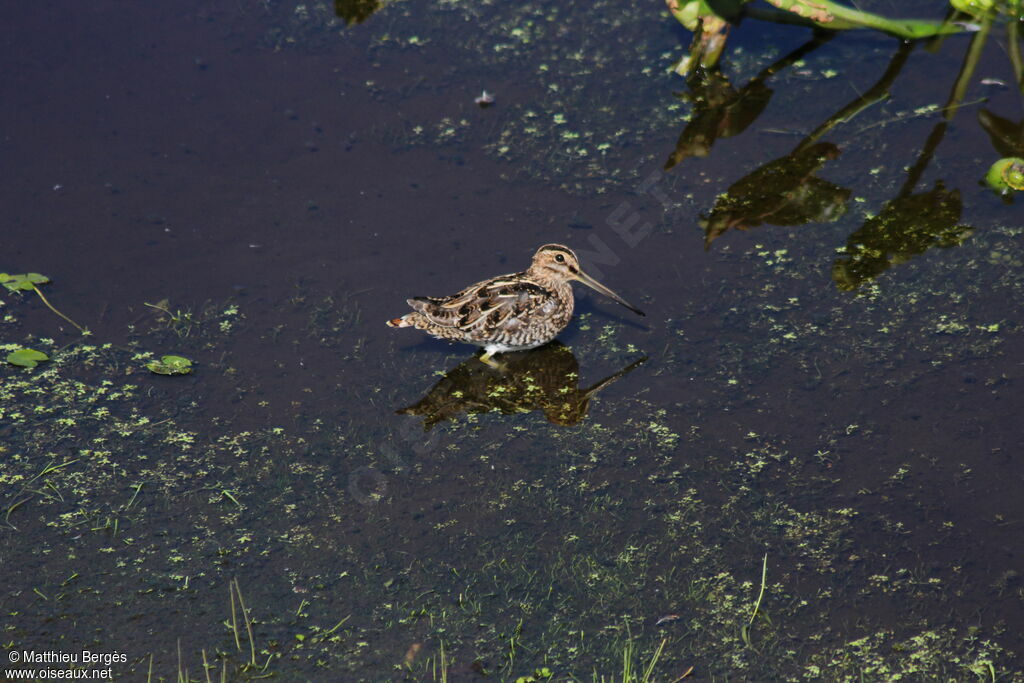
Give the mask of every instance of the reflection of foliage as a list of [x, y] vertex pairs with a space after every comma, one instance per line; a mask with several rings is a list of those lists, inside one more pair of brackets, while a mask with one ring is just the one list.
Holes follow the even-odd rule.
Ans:
[[464, 413], [474, 414], [497, 411], [507, 415], [541, 410], [550, 423], [561, 425], [574, 425], [586, 415], [590, 399], [599, 391], [634, 369], [643, 362], [644, 358], [587, 388], [578, 388], [579, 364], [570, 349], [556, 341], [538, 349], [501, 355], [505, 371], [500, 373], [482, 363], [474, 356], [450, 371], [416, 404], [400, 410], [399, 414], [423, 415], [425, 429]]
[[726, 76], [717, 70], [707, 71], [702, 70], [691, 79], [690, 92], [678, 95], [679, 99], [689, 100], [693, 105], [692, 117], [680, 135], [675, 149], [665, 163], [664, 169], [669, 170], [685, 159], [691, 157], [706, 157], [716, 140], [740, 134], [761, 114], [771, 97], [772, 91], [765, 86], [763, 80], [755, 80], [738, 92], [734, 89]]
[[990, 137], [994, 148], [1002, 157], [1024, 156], [1024, 119], [1016, 123], [996, 115], [986, 110], [981, 110], [978, 115], [978, 121]]
[[934, 246], [945, 248], [959, 245], [971, 235], [972, 228], [959, 224], [962, 205], [959, 190], [946, 190], [940, 182], [931, 191], [898, 197], [886, 204], [881, 213], [868, 221], [849, 237], [846, 248], [847, 258], [836, 260], [831, 275], [841, 290], [854, 290], [867, 281], [876, 277], [892, 266], [904, 262]]
[[[729, 228], [746, 229], [765, 223], [780, 225], [798, 225], [813, 221], [833, 221], [843, 215], [851, 191], [815, 177], [823, 164], [839, 156], [840, 151], [834, 144], [818, 141], [837, 125], [848, 121], [865, 108], [888, 96], [888, 91], [910, 54], [911, 46], [905, 43], [895, 54], [885, 72], [873, 86], [836, 112], [814, 130], [788, 155], [764, 165], [734, 184], [716, 203], [715, 207], [704, 223], [706, 248]], [[772, 73], [817, 47], [822, 41], [812, 41], [768, 69]]]
[[[891, 20], [825, 0], [767, 0], [784, 13], [767, 15], [750, 10], [747, 0], [666, 0], [672, 16], [694, 33], [689, 55], [678, 62], [675, 71], [683, 76], [714, 67], [719, 59], [730, 27], [745, 16], [755, 16], [776, 21], [804, 23], [819, 29], [871, 28], [906, 38], [946, 35], [969, 27], [976, 32], [943, 113], [947, 125], [959, 107], [991, 30], [997, 20], [1006, 20], [1006, 49], [1015, 77], [1015, 84], [1024, 91], [1024, 60], [1021, 55], [1019, 20], [1024, 19], [1024, 4], [1019, 0], [951, 0], [951, 11], [944, 22]], [[709, 92], [714, 96], [695, 100], [696, 115], [694, 123], [685, 130], [665, 167], [669, 168], [688, 156], [705, 155], [714, 139], [730, 131], [721, 124], [729, 124], [730, 91], [720, 88]], [[978, 119], [1004, 159], [997, 161], [986, 177], [986, 182], [1009, 198], [1008, 192], [1024, 183], [1020, 166], [1014, 159], [1020, 157], [1024, 148], [1024, 122], [1016, 123], [983, 110]], [[926, 145], [916, 171], [910, 174], [916, 179], [931, 158], [945, 131], [945, 125], [939, 125]], [[731, 225], [708, 226], [708, 239], [712, 240]], [[755, 97], [749, 110], [755, 118], [764, 105]], [[889, 67], [893, 77], [906, 56], [905, 50], [901, 56]], [[751, 120], [740, 118], [739, 131], [748, 126]], [[752, 89], [755, 94], [766, 100], [771, 94]], [[846, 117], [854, 115], [857, 110], [855, 106], [847, 112]], [[901, 192], [901, 201], [908, 193]], [[812, 134], [812, 140], [821, 136]]]
[[720, 196], [712, 212], [704, 222], [705, 232], [705, 248], [730, 228], [743, 230], [766, 223], [777, 225], [799, 225], [813, 221], [833, 221], [843, 215], [851, 191], [814, 176], [826, 162], [838, 157], [839, 149], [831, 143], [823, 142], [799, 148], [791, 154], [766, 164], [740, 180]]
[[[940, 182], [931, 191], [914, 192], [959, 107], [990, 29], [987, 21], [972, 39], [970, 48], [943, 110], [943, 117], [930, 134], [897, 195], [847, 240], [846, 257], [834, 263], [831, 275], [840, 289], [853, 290], [887, 270], [933, 247], [948, 247], [961, 244], [973, 230], [959, 223], [962, 209], [959, 190], [946, 190]], [[745, 229], [763, 224], [797, 225], [812, 221], [833, 221], [843, 214], [851, 191], [815, 177], [825, 162], [839, 157], [839, 148], [820, 139], [839, 124], [846, 122], [871, 105], [885, 98], [913, 49], [910, 43], [901, 45], [878, 83], [831, 116], [803, 140], [791, 154], [764, 165], [732, 185], [719, 199], [705, 222], [705, 248], [730, 228]], [[982, 120], [999, 149], [1013, 150], [1019, 138], [1017, 125], [983, 111]], [[693, 153], [694, 144], [685, 140], [686, 131], [669, 163]]]
[[849, 259], [836, 261], [831, 276], [841, 290], [853, 290], [882, 273], [892, 266], [906, 261], [933, 246], [944, 247], [958, 246], [971, 235], [973, 228], [959, 224], [962, 208], [959, 190], [946, 191], [940, 182], [929, 192], [914, 194], [914, 190], [942, 140], [951, 120], [958, 110], [987, 38], [991, 21], [986, 21], [972, 40], [963, 64], [943, 110], [943, 119], [933, 129], [896, 197], [888, 202], [879, 214], [850, 236], [846, 249]]
[[665, 164], [664, 169], [669, 170], [688, 157], [706, 157], [717, 139], [739, 135], [762, 113], [774, 92], [766, 86], [766, 81], [777, 72], [793, 64], [827, 40], [829, 35], [813, 39], [764, 69], [741, 89], [735, 90], [728, 78], [717, 69], [697, 69], [687, 80], [688, 92], [677, 95], [680, 99], [693, 103], [693, 110], [690, 121], [680, 135], [675, 149]]

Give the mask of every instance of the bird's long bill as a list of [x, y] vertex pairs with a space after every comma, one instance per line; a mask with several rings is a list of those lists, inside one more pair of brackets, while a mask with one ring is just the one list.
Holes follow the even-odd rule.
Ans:
[[644, 312], [628, 303], [624, 299], [608, 288], [581, 271], [576, 275], [579, 281], [613, 300], [637, 314], [641, 316], [645, 316]]

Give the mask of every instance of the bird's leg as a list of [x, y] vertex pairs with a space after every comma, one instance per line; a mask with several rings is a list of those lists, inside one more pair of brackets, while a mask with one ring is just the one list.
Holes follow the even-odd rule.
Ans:
[[488, 351], [481, 356], [479, 360], [490, 367], [505, 373], [507, 369], [505, 365], [493, 359], [494, 352]]

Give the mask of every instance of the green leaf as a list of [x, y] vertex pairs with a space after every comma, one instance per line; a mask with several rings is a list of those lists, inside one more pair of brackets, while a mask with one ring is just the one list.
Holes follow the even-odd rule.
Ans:
[[192, 370], [192, 360], [183, 357], [172, 355], [164, 355], [157, 361], [152, 361], [145, 366], [153, 373], [164, 375], [174, 375], [189, 374]]
[[909, 19], [893, 19], [857, 9], [829, 0], [768, 0], [769, 3], [780, 9], [785, 10], [828, 30], [844, 30], [856, 28], [869, 28], [878, 30], [908, 39], [915, 39], [961, 32], [964, 28], [949, 22]]
[[50, 281], [48, 277], [38, 273], [14, 274], [0, 273], [0, 282], [8, 289], [12, 291], [19, 291], [17, 290], [29, 291], [33, 290], [37, 284], [42, 284]]
[[17, 366], [28, 368], [32, 368], [36, 367], [38, 363], [49, 360], [49, 355], [36, 350], [23, 348], [9, 353], [6, 357], [7, 362]]

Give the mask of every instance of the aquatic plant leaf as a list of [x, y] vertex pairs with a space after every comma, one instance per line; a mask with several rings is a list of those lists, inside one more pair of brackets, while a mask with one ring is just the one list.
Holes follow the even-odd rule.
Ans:
[[678, 75], [687, 76], [699, 66], [708, 69], [716, 65], [724, 48], [731, 26], [739, 21], [742, 6], [747, 0], [719, 0], [715, 2], [708, 2], [704, 0], [666, 0], [669, 11], [680, 23], [694, 34], [688, 54], [679, 60], [673, 69]]
[[799, 16], [810, 20], [821, 25], [826, 25], [835, 20], [834, 14], [829, 11], [826, 5], [804, 0], [767, 0], [772, 4], [779, 8], [793, 13]]
[[908, 39], [915, 39], [965, 31], [964, 27], [947, 22], [911, 19], [891, 19], [827, 0], [768, 0], [769, 3], [782, 10], [789, 12], [822, 28], [833, 30], [843, 30], [861, 28], [870, 28]]
[[36, 367], [38, 363], [49, 360], [49, 356], [42, 352], [32, 349], [21, 348], [8, 354], [6, 357], [7, 362], [14, 365], [27, 368], [32, 368]]
[[42, 284], [50, 282], [49, 278], [38, 273], [14, 274], [0, 273], [0, 282], [8, 289], [12, 291], [32, 291], [37, 284]]
[[164, 355], [160, 359], [149, 362], [145, 366], [153, 373], [164, 375], [178, 375], [191, 373], [192, 369], [192, 360], [183, 357], [172, 355]]
[[997, 2], [993, 0], [950, 0], [950, 6], [959, 11], [970, 15], [976, 19], [984, 19], [986, 15], [991, 16], [1001, 15], [1010, 19], [1020, 19], [1024, 14], [1024, 6], [1017, 0], [1012, 0], [1008, 2]]
[[734, 23], [739, 20], [742, 8], [747, 0], [719, 0], [711, 2], [704, 0], [666, 0], [667, 7], [672, 15], [686, 28], [691, 31], [697, 31], [702, 19], [708, 17], [716, 17], [728, 22]]
[[962, 12], [976, 15], [991, 11], [994, 6], [993, 0], [950, 0], [950, 5], [955, 9]]
[[985, 177], [986, 185], [1000, 193], [1007, 193], [1013, 190], [1024, 190], [1024, 159], [1017, 157], [1007, 157], [998, 160], [992, 164]]

